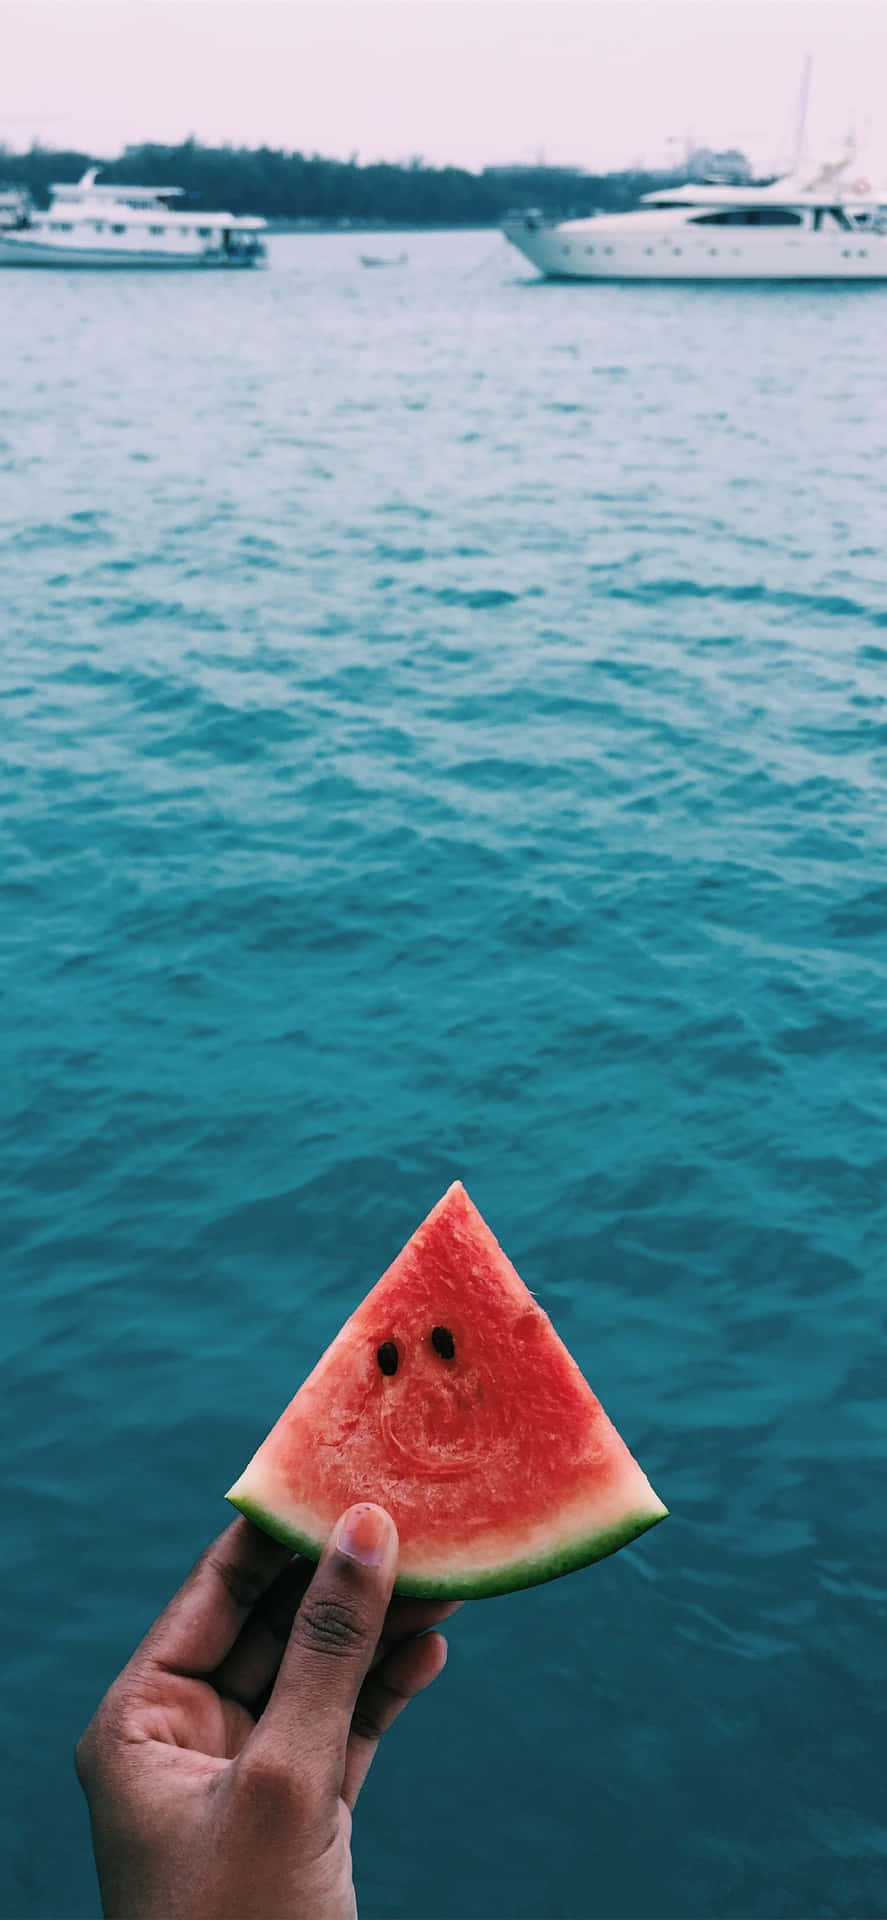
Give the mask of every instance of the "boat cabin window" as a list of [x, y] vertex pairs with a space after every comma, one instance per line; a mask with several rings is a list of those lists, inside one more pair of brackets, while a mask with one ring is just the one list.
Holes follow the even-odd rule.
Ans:
[[692, 216], [692, 223], [713, 226], [798, 226], [803, 224], [803, 215], [786, 208], [764, 208], [730, 209], [712, 213]]
[[53, 231], [73, 232], [73, 223], [60, 221], [51, 221], [49, 224]]
[[112, 224], [111, 231], [116, 234], [122, 234], [126, 232], [126, 226], [123, 224]]
[[149, 234], [156, 236], [160, 236], [164, 234], [166, 230], [163, 225], [149, 225]]
[[203, 226], [197, 228], [198, 236], [205, 239], [212, 237], [212, 230], [210, 227]]

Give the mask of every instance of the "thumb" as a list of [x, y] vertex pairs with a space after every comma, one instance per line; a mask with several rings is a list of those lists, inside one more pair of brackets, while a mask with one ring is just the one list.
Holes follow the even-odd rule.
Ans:
[[296, 1615], [271, 1697], [253, 1738], [289, 1766], [302, 1763], [306, 1785], [309, 1774], [313, 1786], [340, 1792], [344, 1775], [347, 1745], [355, 1703], [379, 1643], [396, 1575], [398, 1539], [394, 1522], [381, 1507], [363, 1502], [348, 1509], [334, 1529]]

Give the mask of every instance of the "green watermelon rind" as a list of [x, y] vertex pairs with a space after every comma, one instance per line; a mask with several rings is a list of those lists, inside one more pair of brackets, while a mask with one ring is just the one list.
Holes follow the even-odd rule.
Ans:
[[[431, 1599], [471, 1599], [495, 1596], [549, 1582], [613, 1554], [667, 1517], [668, 1510], [660, 1505], [656, 1511], [626, 1513], [616, 1524], [592, 1534], [566, 1539], [553, 1549], [536, 1558], [512, 1562], [498, 1568], [479, 1569], [476, 1573], [464, 1570], [453, 1576], [398, 1573], [394, 1591], [400, 1595]], [[293, 1528], [244, 1493], [233, 1500], [228, 1494], [231, 1504], [262, 1530], [297, 1553], [317, 1562], [325, 1544]]]

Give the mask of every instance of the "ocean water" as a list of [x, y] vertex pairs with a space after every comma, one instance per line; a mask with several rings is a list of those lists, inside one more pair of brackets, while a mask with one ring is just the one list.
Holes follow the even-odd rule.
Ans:
[[884, 289], [544, 286], [493, 234], [410, 236], [405, 268], [366, 272], [354, 236], [278, 239], [267, 274], [225, 278], [0, 274], [0, 392], [2, 1140], [5, 1749], [1, 1912], [33, 1920], [96, 1914], [97, 1894], [70, 1750], [98, 1697], [203, 1544], [225, 1523], [222, 1493], [341, 1320], [452, 1178], [461, 1175], [673, 1511], [667, 1523], [612, 1560], [543, 1589], [467, 1607], [452, 1624], [450, 1670], [387, 1739], [359, 1808], [354, 1847], [363, 1920], [802, 1920], [887, 1913], [884, 1793], [887, 841]]

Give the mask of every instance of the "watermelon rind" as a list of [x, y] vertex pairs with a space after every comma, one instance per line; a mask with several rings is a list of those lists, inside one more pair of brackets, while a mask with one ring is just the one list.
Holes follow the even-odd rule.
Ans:
[[[397, 1573], [394, 1591], [400, 1595], [431, 1599], [477, 1599], [525, 1589], [562, 1577], [615, 1553], [666, 1517], [669, 1511], [658, 1499], [656, 1509], [624, 1514], [616, 1524], [585, 1536], [566, 1538], [545, 1554], [495, 1567], [462, 1570], [453, 1574], [404, 1570]], [[234, 1489], [225, 1497], [262, 1530], [307, 1559], [318, 1561], [325, 1543], [289, 1525], [277, 1515], [263, 1508], [255, 1499]]]

